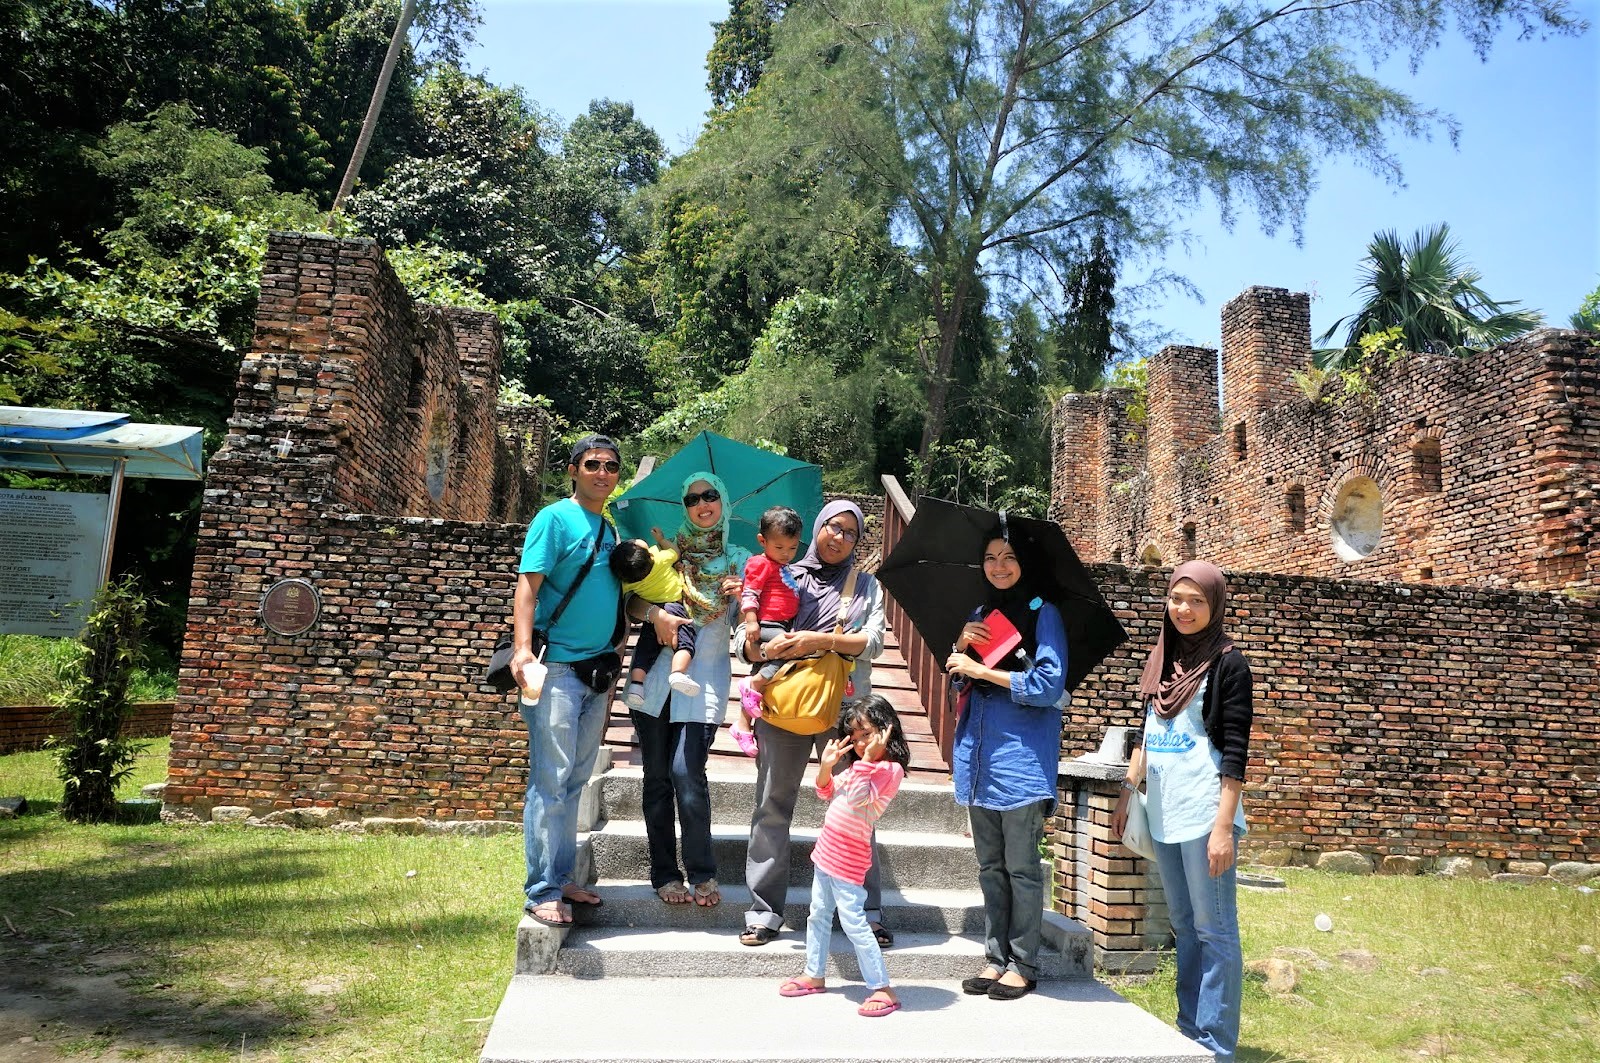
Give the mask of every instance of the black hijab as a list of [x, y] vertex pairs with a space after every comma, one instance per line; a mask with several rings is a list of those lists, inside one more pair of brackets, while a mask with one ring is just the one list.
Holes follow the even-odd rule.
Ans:
[[[1048, 580], [1040, 577], [1046, 570], [1041, 557], [1024, 535], [1014, 534], [1003, 517], [985, 538], [983, 548], [985, 552], [994, 540], [1003, 540], [1011, 546], [1021, 572], [1017, 581], [1011, 587], [1001, 590], [985, 579], [986, 594], [981, 606], [981, 619], [995, 610], [1000, 611], [1019, 633], [1022, 639], [1013, 651], [993, 666], [1002, 670], [1014, 671], [1029, 667], [1037, 652], [1037, 624], [1040, 609], [1049, 596]], [[967, 652], [977, 660], [978, 655], [970, 646]]]

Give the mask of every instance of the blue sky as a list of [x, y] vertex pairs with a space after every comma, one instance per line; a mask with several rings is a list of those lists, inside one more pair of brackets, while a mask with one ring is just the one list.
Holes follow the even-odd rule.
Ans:
[[[1563, 325], [1586, 293], [1600, 284], [1600, 31], [1579, 38], [1538, 41], [1500, 40], [1486, 64], [1454, 42], [1431, 55], [1415, 77], [1399, 62], [1381, 69], [1378, 75], [1425, 105], [1453, 114], [1461, 126], [1459, 151], [1445, 139], [1396, 142], [1406, 181], [1399, 189], [1343, 161], [1325, 167], [1308, 205], [1300, 248], [1286, 229], [1266, 237], [1252, 215], [1242, 213], [1232, 233], [1224, 232], [1213, 208], [1190, 218], [1191, 245], [1171, 248], [1157, 265], [1184, 275], [1202, 292], [1203, 303], [1177, 291], [1145, 308], [1143, 315], [1178, 342], [1216, 346], [1220, 306], [1248, 285], [1261, 284], [1311, 292], [1314, 334], [1353, 309], [1357, 265], [1374, 231], [1393, 228], [1404, 234], [1446, 220], [1492, 296], [1541, 310], [1550, 324]], [[519, 85], [542, 107], [569, 121], [597, 97], [628, 100], [675, 154], [691, 144], [708, 104], [703, 60], [712, 40], [711, 22], [726, 17], [727, 0], [480, 0], [484, 21], [468, 61], [496, 82]], [[1600, 23], [1600, 0], [1580, 0], [1579, 9], [1591, 23]]]

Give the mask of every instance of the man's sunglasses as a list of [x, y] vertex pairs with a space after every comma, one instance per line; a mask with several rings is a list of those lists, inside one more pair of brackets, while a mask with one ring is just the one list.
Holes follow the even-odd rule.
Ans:
[[683, 499], [683, 504], [686, 509], [695, 507], [702, 502], [713, 503], [720, 501], [721, 497], [720, 492], [714, 488], [709, 488], [702, 492], [686, 494]]
[[620, 472], [621, 466], [620, 462], [615, 460], [606, 460], [589, 458], [582, 461], [581, 468], [586, 472], [593, 473], [599, 471], [603, 468], [607, 474], [616, 474]]

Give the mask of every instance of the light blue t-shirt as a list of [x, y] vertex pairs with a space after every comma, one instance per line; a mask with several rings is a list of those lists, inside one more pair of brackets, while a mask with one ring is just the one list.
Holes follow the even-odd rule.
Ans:
[[[1210, 741], [1203, 719], [1204, 698], [1209, 681], [1208, 676], [1182, 711], [1170, 720], [1161, 718], [1152, 708], [1147, 710], [1144, 735], [1146, 774], [1146, 811], [1151, 834], [1156, 841], [1174, 845], [1210, 834], [1221, 799], [1221, 754]], [[1246, 829], [1242, 798], [1235, 812], [1235, 829], [1242, 834]]]
[[[545, 661], [570, 663], [598, 655], [611, 647], [621, 589], [609, 566], [609, 555], [617, 541], [616, 532], [604, 520], [568, 497], [541, 509], [529, 526], [518, 572], [544, 574], [538, 597], [535, 625], [550, 638]], [[597, 534], [602, 537], [598, 555], [553, 631], [547, 623], [594, 549]]]

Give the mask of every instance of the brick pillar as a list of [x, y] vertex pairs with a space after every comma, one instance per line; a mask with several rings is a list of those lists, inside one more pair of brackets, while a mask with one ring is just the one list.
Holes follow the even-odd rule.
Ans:
[[1089, 393], [1066, 394], [1056, 405], [1052, 419], [1052, 478], [1050, 515], [1062, 528], [1084, 562], [1098, 560], [1099, 502], [1104, 495], [1102, 487], [1104, 476], [1101, 460], [1104, 449], [1102, 437], [1102, 395]]
[[485, 471], [493, 468], [496, 458], [498, 397], [503, 350], [501, 329], [498, 319], [490, 313], [442, 307], [454, 338], [464, 396], [456, 411], [455, 438], [451, 452], [450, 485], [447, 491], [455, 517], [467, 520], [492, 520], [494, 503], [494, 481]]
[[499, 406], [495, 409], [499, 439], [496, 454], [490, 519], [511, 523], [527, 523], [539, 507], [550, 439], [550, 423], [543, 410], [535, 406]]
[[1174, 538], [1179, 515], [1173, 507], [1180, 494], [1180, 460], [1209, 442], [1218, 433], [1216, 350], [1206, 348], [1168, 345], [1148, 362], [1146, 451], [1151, 495], [1149, 522], [1158, 535], [1167, 535], [1160, 543], [1165, 561], [1170, 564], [1181, 555], [1181, 543]]
[[1600, 370], [1587, 339], [1571, 334], [1541, 332], [1517, 342], [1537, 347], [1539, 369], [1533, 385], [1544, 422], [1534, 438], [1536, 467], [1533, 483], [1537, 508], [1539, 540], [1531, 583], [1547, 589], [1600, 586], [1600, 536], [1593, 531], [1600, 523]]
[[1058, 781], [1059, 799], [1052, 845], [1055, 910], [1087, 926], [1093, 935], [1096, 966], [1112, 972], [1143, 972], [1155, 969], [1158, 952], [1171, 946], [1171, 934], [1157, 868], [1125, 848], [1112, 836], [1111, 823], [1127, 765], [1091, 761], [1081, 757], [1061, 764]]
[[1221, 315], [1222, 351], [1223, 422], [1225, 431], [1251, 419], [1254, 415], [1283, 404], [1298, 394], [1290, 374], [1305, 367], [1311, 359], [1309, 295], [1280, 288], [1253, 286], [1224, 305]]

